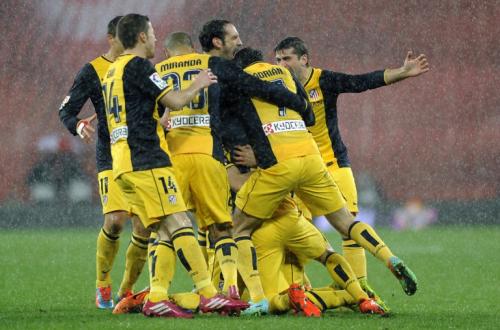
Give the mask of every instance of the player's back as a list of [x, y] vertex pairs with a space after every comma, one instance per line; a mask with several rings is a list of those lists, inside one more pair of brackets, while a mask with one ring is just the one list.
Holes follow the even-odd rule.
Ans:
[[[212, 135], [210, 125], [209, 102], [209, 96], [208, 89], [203, 89], [194, 100], [180, 110], [171, 111], [168, 126], [167, 142], [172, 155], [187, 153], [200, 153], [212, 155], [213, 143]], [[207, 69], [210, 56], [205, 54], [191, 53], [189, 54], [174, 56], [156, 64], [156, 68], [162, 78], [167, 84], [172, 85], [174, 90], [183, 90], [189, 87], [196, 76], [201, 70]]]
[[[264, 134], [268, 140], [277, 161], [313, 154], [318, 154], [319, 151], [300, 114], [294, 111], [284, 107], [280, 107], [257, 98], [252, 98], [252, 104], [260, 120]], [[257, 62], [245, 68], [244, 71], [261, 79], [277, 84], [283, 85], [291, 91], [297, 93], [297, 86], [290, 72], [282, 67], [263, 62]]]
[[153, 65], [146, 59], [128, 54], [119, 56], [109, 68], [103, 82], [104, 102], [106, 107], [108, 128], [110, 132], [111, 152], [113, 160], [113, 169], [115, 178], [118, 178], [121, 173], [171, 166], [165, 135], [159, 121], [158, 109], [156, 105], [159, 99], [171, 90], [154, 69]]

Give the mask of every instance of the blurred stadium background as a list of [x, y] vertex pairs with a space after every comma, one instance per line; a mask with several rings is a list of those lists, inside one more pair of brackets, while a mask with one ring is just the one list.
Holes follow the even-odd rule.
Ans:
[[[196, 40], [201, 25], [211, 18], [225, 18], [235, 23], [245, 45], [262, 49], [269, 60], [273, 60], [273, 46], [285, 36], [295, 35], [305, 39], [311, 51], [313, 65], [342, 72], [359, 73], [401, 65], [407, 50], [427, 54], [432, 71], [423, 76], [389, 87], [356, 95], [342, 95], [339, 100], [341, 131], [349, 149], [354, 173], [368, 173], [376, 183], [382, 199], [378, 222], [387, 224], [390, 209], [416, 196], [439, 210], [440, 223], [500, 223], [500, 96], [498, 92], [500, 60], [500, 8], [497, 1], [351, 0], [270, 1], [256, 0], [137, 1], [51, 0], [29, 1], [5, 0], [0, 4], [1, 26], [0, 44], [2, 57], [0, 87], [1, 106], [0, 119], [0, 227], [14, 227], [24, 225], [97, 225], [101, 223], [95, 176], [94, 147], [83, 145], [68, 133], [58, 119], [58, 109], [76, 74], [83, 64], [106, 51], [106, 23], [115, 16], [135, 12], [149, 15], [158, 37], [156, 62], [162, 59], [161, 42], [169, 32], [181, 30], [190, 32]], [[41, 158], [40, 153], [49, 150], [68, 151], [76, 154], [72, 165], [80, 163], [83, 175], [91, 186], [91, 199], [72, 204], [65, 193], [52, 204], [32, 202], [27, 178]], [[92, 106], [87, 106], [86, 113], [91, 114]], [[62, 173], [63, 169], [56, 166], [54, 170]]]

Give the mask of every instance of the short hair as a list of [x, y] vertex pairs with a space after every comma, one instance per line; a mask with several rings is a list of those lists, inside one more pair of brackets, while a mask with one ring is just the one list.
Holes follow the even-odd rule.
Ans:
[[116, 37], [116, 33], [117, 27], [119, 20], [124, 16], [116, 16], [110, 21], [109, 22], [107, 26], [107, 34], [112, 36], [113, 38]]
[[234, 63], [238, 66], [242, 68], [244, 68], [256, 62], [263, 61], [263, 54], [260, 50], [249, 48], [251, 47], [246, 47], [241, 49], [235, 54], [234, 59]]
[[292, 48], [294, 53], [299, 57], [303, 55], [309, 55], [308, 48], [304, 41], [301, 39], [297, 37], [287, 37], [278, 43], [274, 50], [275, 52], [280, 51], [286, 49]]
[[144, 15], [136, 14], [128, 14], [119, 20], [117, 27], [117, 33], [120, 41], [123, 45], [125, 49], [133, 48], [137, 44], [139, 35], [142, 32], [147, 33], [148, 29], [148, 24], [150, 21], [148, 17]]
[[221, 39], [223, 43], [224, 39], [226, 33], [224, 28], [227, 24], [231, 24], [229, 20], [216, 19], [207, 22], [203, 26], [200, 32], [199, 37], [199, 41], [202, 47], [203, 51], [207, 52], [213, 49], [214, 47], [212, 40], [214, 37]]
[[167, 49], [174, 49], [177, 47], [182, 46], [186, 46], [194, 48], [194, 45], [191, 38], [189, 34], [184, 32], [173, 32], [166, 37], [164, 43], [164, 47]]

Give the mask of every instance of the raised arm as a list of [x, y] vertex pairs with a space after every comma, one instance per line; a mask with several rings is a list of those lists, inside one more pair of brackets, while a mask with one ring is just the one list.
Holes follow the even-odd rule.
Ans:
[[429, 65], [426, 57], [424, 54], [420, 54], [418, 57], [414, 57], [412, 51], [408, 51], [406, 58], [402, 67], [395, 69], [386, 69], [384, 73], [384, 79], [387, 84], [391, 84], [405, 79], [411, 77], [415, 77], [429, 71]]

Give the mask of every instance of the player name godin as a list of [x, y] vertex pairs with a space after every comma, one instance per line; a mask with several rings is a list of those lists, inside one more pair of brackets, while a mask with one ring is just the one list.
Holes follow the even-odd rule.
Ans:
[[267, 78], [281, 74], [283, 74], [284, 73], [282, 69], [280, 68], [272, 68], [272, 69], [260, 72], [253, 73], [253, 75], [259, 78]]
[[161, 71], [170, 70], [170, 69], [187, 67], [194, 66], [201, 66], [202, 62], [201, 59], [195, 59], [191, 60], [187, 60], [178, 62], [167, 63], [162, 65], [161, 67]]

